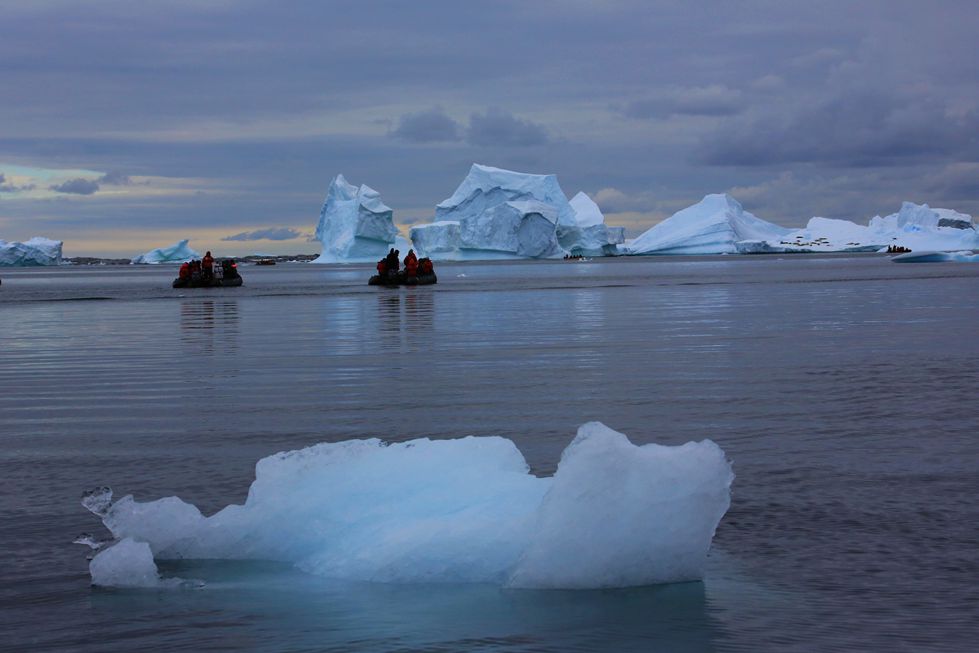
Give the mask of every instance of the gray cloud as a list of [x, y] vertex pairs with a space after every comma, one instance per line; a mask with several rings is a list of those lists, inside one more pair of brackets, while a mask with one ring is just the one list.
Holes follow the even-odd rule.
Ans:
[[766, 110], [748, 120], [726, 123], [704, 138], [699, 151], [699, 160], [710, 165], [762, 166], [807, 163], [844, 167], [893, 166], [924, 161], [974, 159], [979, 157], [979, 114], [975, 110], [955, 115], [946, 103], [929, 95], [910, 95], [870, 89], [866, 91], [845, 91], [811, 106], [780, 112]]
[[30, 184], [19, 186], [6, 182], [6, 178], [4, 173], [0, 173], [0, 192], [11, 193], [33, 190], [36, 186], [34, 184]]
[[745, 98], [740, 90], [728, 88], [724, 85], [715, 84], [710, 86], [680, 88], [667, 90], [657, 97], [633, 101], [626, 105], [623, 111], [628, 117], [640, 119], [661, 118], [673, 115], [708, 116], [728, 116], [741, 113], [745, 105]]
[[76, 178], [64, 182], [61, 184], [49, 186], [49, 189], [59, 193], [85, 195], [92, 195], [100, 189], [99, 182], [82, 178]]
[[130, 177], [118, 171], [110, 171], [98, 179], [98, 183], [108, 185], [127, 186], [132, 184]]
[[283, 227], [277, 228], [268, 228], [244, 232], [222, 238], [223, 241], [249, 241], [262, 240], [283, 241], [307, 237], [309, 235], [294, 229]]
[[467, 134], [467, 139], [469, 143], [480, 146], [515, 147], [525, 147], [546, 144], [549, 140], [546, 129], [540, 124], [518, 118], [506, 111], [496, 108], [491, 108], [483, 113], [473, 113], [470, 117], [470, 124]]
[[461, 139], [462, 128], [460, 124], [445, 113], [441, 107], [434, 107], [429, 110], [402, 115], [399, 119], [397, 127], [390, 132], [391, 136], [415, 143], [424, 143], [457, 141]]

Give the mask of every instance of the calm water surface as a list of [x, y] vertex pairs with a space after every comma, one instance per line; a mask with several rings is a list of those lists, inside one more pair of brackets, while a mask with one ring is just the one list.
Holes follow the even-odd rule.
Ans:
[[[297, 265], [242, 269], [246, 285], [237, 289], [171, 290], [172, 268], [117, 267], [0, 271], [0, 650], [144, 651], [217, 649], [267, 651], [650, 651], [972, 650], [979, 635], [979, 416], [979, 266], [964, 264], [893, 265], [885, 257], [768, 256], [442, 265], [438, 286], [395, 290], [366, 287], [369, 268]], [[725, 449], [737, 472], [731, 509], [719, 525], [705, 582], [601, 592], [514, 591], [478, 585], [395, 585], [339, 583], [271, 564], [189, 562], [162, 566], [166, 573], [207, 580], [197, 591], [106, 591], [90, 589], [85, 548], [70, 543], [82, 531], [105, 533], [77, 501], [82, 491], [103, 483], [143, 500], [176, 494], [210, 512], [243, 500], [259, 457], [317, 442], [376, 436], [395, 441], [425, 436], [501, 435], [515, 440], [537, 474], [550, 474], [579, 424], [597, 419], [641, 442], [677, 443], [710, 437]]]

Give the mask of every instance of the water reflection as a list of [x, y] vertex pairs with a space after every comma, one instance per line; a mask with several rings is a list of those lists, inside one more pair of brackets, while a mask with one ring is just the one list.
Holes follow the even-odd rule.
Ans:
[[182, 341], [197, 353], [210, 355], [215, 353], [216, 349], [221, 352], [234, 353], [238, 348], [239, 320], [239, 309], [237, 300], [197, 300], [181, 302], [179, 317]]
[[374, 651], [379, 650], [470, 650], [547, 651], [712, 651], [726, 636], [701, 582], [608, 591], [552, 591], [508, 590], [489, 585], [463, 584], [404, 585], [343, 582], [305, 575], [281, 565], [254, 563], [183, 562], [166, 564], [164, 572], [205, 579], [208, 583], [202, 591], [165, 593], [97, 592], [91, 596], [94, 619], [113, 622], [121, 613], [136, 621], [143, 615], [180, 621], [181, 629], [161, 629], [143, 634], [156, 646], [223, 641], [229, 635], [247, 640], [254, 650]]

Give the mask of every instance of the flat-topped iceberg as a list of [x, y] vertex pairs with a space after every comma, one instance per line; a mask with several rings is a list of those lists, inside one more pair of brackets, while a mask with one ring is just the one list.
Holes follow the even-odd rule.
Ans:
[[38, 266], [59, 265], [62, 261], [62, 252], [63, 242], [42, 237], [34, 237], [24, 242], [19, 242], [0, 240], [0, 266]]
[[[333, 578], [386, 582], [478, 582], [520, 587], [573, 588], [621, 587], [701, 579], [714, 530], [729, 505], [733, 472], [722, 450], [710, 440], [678, 446], [633, 445], [626, 436], [596, 422], [583, 425], [563, 454], [554, 477], [535, 477], [512, 441], [498, 437], [470, 437], [452, 440], [421, 439], [387, 445], [376, 439], [326, 443], [263, 458], [256, 466], [256, 477], [242, 506], [233, 504], [208, 517], [176, 496], [141, 504], [128, 495], [112, 504], [110, 491], [102, 487], [83, 501], [118, 539], [147, 544], [154, 559], [218, 559], [284, 561], [305, 571]], [[98, 569], [116, 585], [152, 584], [154, 569], [144, 550], [128, 544], [121, 552], [108, 549], [93, 560], [93, 580]], [[116, 555], [120, 564], [96, 565], [105, 555]], [[126, 583], [125, 570], [137, 577]]]
[[202, 256], [197, 252], [189, 247], [189, 239], [184, 239], [168, 247], [158, 248], [152, 250], [144, 254], [139, 255], [131, 259], [131, 264], [149, 264], [180, 263], [191, 260], [200, 258]]
[[347, 182], [341, 173], [332, 180], [322, 208], [314, 236], [323, 244], [322, 254], [313, 263], [373, 262], [385, 256], [394, 245], [398, 232], [393, 222], [393, 211], [381, 201], [379, 193], [366, 185], [355, 186]]
[[728, 194], [710, 194], [693, 206], [683, 209], [645, 232], [622, 248], [625, 253], [635, 255], [660, 254], [711, 254], [738, 253], [740, 241], [765, 241], [782, 237], [791, 231], [763, 220], [744, 210], [741, 204]]

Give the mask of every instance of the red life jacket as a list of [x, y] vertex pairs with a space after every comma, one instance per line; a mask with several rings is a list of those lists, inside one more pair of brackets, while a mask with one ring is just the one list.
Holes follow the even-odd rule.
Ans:
[[385, 272], [386, 268], [386, 265], [385, 260], [381, 259], [383, 260], [378, 261], [376, 267], [378, 274], [383, 276]]

